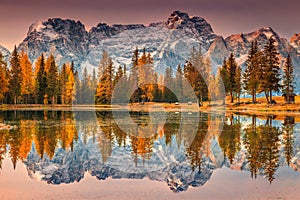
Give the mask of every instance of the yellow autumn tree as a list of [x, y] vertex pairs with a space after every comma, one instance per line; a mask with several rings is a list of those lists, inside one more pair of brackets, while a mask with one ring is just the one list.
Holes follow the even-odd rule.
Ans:
[[60, 88], [61, 98], [62, 104], [72, 104], [76, 99], [76, 92], [75, 81], [74, 72], [70, 64], [67, 63], [63, 65], [62, 70], [60, 76]]
[[9, 79], [8, 75], [8, 71], [6, 62], [5, 62], [2, 54], [0, 52], [0, 84], [1, 82], [0, 87], [0, 100], [3, 100], [5, 95], [5, 93], [7, 93], [9, 88], [8, 87]]
[[138, 60], [138, 66], [137, 64], [138, 72], [138, 84], [142, 91], [141, 98], [145, 101], [153, 101], [154, 97], [153, 93], [154, 91], [154, 84], [156, 84], [155, 79], [153, 65], [153, 58], [152, 58], [150, 53], [146, 54], [146, 50], [144, 49], [143, 48], [143, 53], [141, 57]]
[[29, 59], [27, 54], [24, 52], [22, 52], [20, 58], [20, 63], [22, 76], [21, 85], [21, 94], [23, 97], [24, 103], [26, 103], [26, 104], [30, 102], [30, 98], [31, 96], [34, 92], [34, 77], [32, 67], [32, 65]]

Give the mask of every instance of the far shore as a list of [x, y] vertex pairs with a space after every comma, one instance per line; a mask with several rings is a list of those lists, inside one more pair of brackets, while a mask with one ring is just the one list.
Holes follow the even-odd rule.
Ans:
[[200, 107], [195, 103], [190, 104], [186, 103], [152, 103], [152, 102], [141, 104], [137, 103], [129, 104], [107, 105], [87, 105], [83, 104], [77, 105], [78, 104], [70, 105], [62, 105], [58, 104], [54, 105], [25, 104], [4, 104], [0, 105], [0, 111], [11, 110], [16, 110], [37, 111], [41, 110], [56, 111], [100, 111], [125, 110], [136, 111], [155, 112], [159, 111], [172, 112], [194, 112], [199, 110], [203, 112], [225, 113], [228, 114], [256, 115], [281, 115], [296, 116], [300, 116], [300, 97], [296, 97], [296, 100], [294, 104], [285, 104], [282, 97], [274, 97], [274, 100], [278, 103], [274, 104], [267, 104], [265, 98], [257, 98], [258, 104], [251, 104], [251, 99], [247, 98], [242, 98], [239, 104], [235, 103], [229, 103], [228, 98], [226, 101], [226, 105], [222, 105], [222, 101], [216, 102], [204, 102], [202, 107]]

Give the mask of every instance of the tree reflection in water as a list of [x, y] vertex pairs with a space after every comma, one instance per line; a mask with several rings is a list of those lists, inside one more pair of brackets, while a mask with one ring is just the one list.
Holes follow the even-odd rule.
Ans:
[[[205, 179], [209, 179], [213, 169], [217, 167], [229, 166], [233, 167], [239, 163], [240, 169], [250, 171], [251, 177], [256, 179], [258, 175], [263, 175], [271, 183], [275, 178], [275, 174], [280, 164], [280, 158], [284, 157], [285, 162], [289, 167], [295, 154], [294, 147], [295, 117], [286, 117], [278, 124], [275, 116], [260, 117], [256, 116], [241, 116], [231, 115], [227, 117], [201, 113], [198, 126], [190, 125], [182, 131], [180, 127], [181, 119], [180, 114], [170, 112], [166, 114], [166, 123], [162, 126], [158, 123], [152, 123], [148, 113], [142, 112], [133, 112], [129, 114], [137, 126], [128, 125], [129, 134], [120, 128], [114, 119], [111, 112], [105, 111], [96, 113], [96, 123], [92, 120], [93, 112], [81, 112], [73, 113], [69, 111], [20, 111], [12, 112], [6, 111], [1, 113], [0, 122], [18, 126], [11, 130], [0, 130], [0, 165], [2, 169], [2, 162], [8, 154], [15, 169], [18, 161], [26, 162], [31, 151], [35, 150], [42, 161], [46, 158], [50, 160], [56, 159], [56, 153], [61, 149], [67, 152], [74, 152], [75, 145], [81, 142], [87, 146], [89, 141], [96, 144], [101, 155], [101, 163], [105, 165], [110, 159], [116, 148], [120, 151], [130, 151], [132, 158], [126, 162], [134, 162], [134, 167], [143, 167], [147, 161], [149, 165], [157, 164], [164, 161], [163, 156], [158, 154], [158, 149], [177, 155], [176, 159], [183, 163], [189, 163], [183, 166], [195, 178], [197, 174], [210, 173]], [[172, 187], [175, 191], [184, 189], [179, 189], [174, 186], [185, 181], [182, 177], [175, 183], [176, 176], [174, 180], [166, 179], [170, 186], [172, 181]], [[198, 127], [195, 137], [189, 144], [187, 135], [194, 127]], [[212, 147], [214, 142], [222, 151], [221, 158]], [[165, 166], [172, 168], [172, 173], [179, 173], [173, 165], [175, 163], [169, 163]], [[191, 182], [188, 184], [198, 186], [204, 184], [205, 181], [200, 183]], [[181, 172], [183, 177], [188, 175]], [[122, 111], [119, 115], [122, 119]], [[162, 147], [156, 147], [159, 143]], [[214, 124], [213, 129], [210, 124]], [[85, 170], [89, 170], [87, 165]], [[244, 124], [245, 120], [249, 123]], [[100, 161], [92, 161], [96, 163]]]

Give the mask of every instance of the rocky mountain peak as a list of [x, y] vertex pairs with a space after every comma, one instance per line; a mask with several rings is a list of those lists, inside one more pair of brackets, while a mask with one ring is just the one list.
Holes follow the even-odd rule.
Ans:
[[4, 47], [0, 45], [0, 52], [4, 58], [4, 59], [7, 63], [9, 60], [10, 53], [9, 50]]
[[213, 31], [210, 25], [204, 18], [192, 16], [189, 16], [188, 13], [182, 12], [177, 10], [177, 11], [172, 12], [170, 16], [166, 22], [166, 26], [170, 29], [180, 29], [187, 28], [194, 29], [199, 33], [201, 34], [202, 32], [209, 33], [213, 33]]
[[290, 41], [291, 45], [295, 48], [300, 52], [300, 33], [296, 33], [291, 37]]
[[89, 30], [90, 40], [91, 44], [95, 45], [99, 45], [100, 41], [111, 37], [120, 33], [127, 30], [132, 30], [136, 29], [145, 28], [145, 26], [141, 24], [129, 24], [127, 25], [115, 24], [111, 26], [105, 23], [99, 23], [96, 27], [92, 27], [90, 31]]
[[19, 51], [23, 50], [28, 53], [30, 59], [33, 63], [42, 53], [50, 54], [48, 53], [53, 53], [58, 59], [57, 61], [60, 66], [62, 63], [74, 61], [74, 62], [79, 64], [76, 66], [79, 67], [80, 60], [86, 56], [88, 49], [88, 44], [87, 42], [89, 37], [84, 25], [80, 21], [76, 21], [68, 19], [55, 18], [51, 18], [46, 21], [40, 21], [35, 23], [30, 26], [28, 31], [27, 36], [19, 46], [18, 49]]

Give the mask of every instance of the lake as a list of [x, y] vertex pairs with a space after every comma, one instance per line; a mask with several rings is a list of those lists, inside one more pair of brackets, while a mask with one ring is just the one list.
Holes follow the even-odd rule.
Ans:
[[161, 112], [89, 111], [40, 111], [0, 111], [0, 122], [3, 126], [0, 130], [0, 199], [146, 199], [297, 199], [300, 193], [298, 189], [300, 185], [300, 118], [291, 116], [263, 116], [216, 114], [184, 112]]

